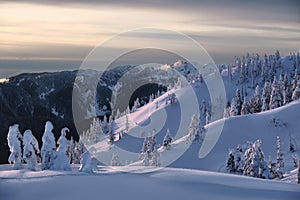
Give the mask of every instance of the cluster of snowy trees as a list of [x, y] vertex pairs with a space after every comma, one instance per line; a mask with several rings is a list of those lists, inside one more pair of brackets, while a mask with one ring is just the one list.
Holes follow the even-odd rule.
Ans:
[[153, 133], [151, 137], [149, 137], [145, 138], [142, 146], [141, 155], [142, 162], [144, 166], [160, 166], [160, 156], [157, 150], [159, 146], [158, 146], [155, 135], [154, 136], [155, 132], [153, 130]]
[[[262, 149], [262, 143], [259, 139], [253, 143], [248, 142], [248, 143], [242, 146], [239, 144], [235, 150], [230, 150], [228, 156], [227, 160], [226, 167], [227, 172], [232, 173], [242, 174], [248, 176], [256, 177], [266, 179], [275, 179], [273, 178], [279, 179], [283, 178], [284, 171], [284, 167], [283, 154], [281, 150], [281, 145], [280, 138], [278, 135], [277, 138], [276, 160], [274, 163], [270, 155], [267, 163], [264, 153]], [[296, 167], [300, 168], [299, 167], [297, 158], [295, 158], [294, 162]]]
[[[87, 144], [91, 144], [96, 143], [103, 140], [105, 138], [107, 138], [107, 142], [110, 144], [111, 144], [116, 140], [115, 135], [115, 130], [116, 124], [112, 116], [109, 117], [109, 119], [108, 121], [106, 115], [105, 115], [102, 121], [98, 118], [93, 118], [93, 120], [91, 124], [90, 123], [90, 128], [86, 131], [84, 131], [80, 137], [80, 139], [83, 143]], [[125, 127], [124, 131], [119, 133], [119, 137], [120, 139], [125, 132], [126, 132]]]
[[[293, 54], [290, 55], [290, 60], [293, 64], [294, 69], [293, 72], [287, 73], [289, 72], [283, 73], [283, 64], [282, 66], [279, 50], [274, 54], [276, 55], [265, 56], [263, 60], [259, 59], [259, 55], [253, 55], [252, 58], [249, 54], [241, 59], [237, 58], [235, 64], [227, 66], [228, 76], [233, 82], [233, 76], [236, 76], [238, 88], [234, 97], [228, 105], [224, 112], [224, 117], [256, 113], [277, 108], [287, 104], [292, 101], [300, 98], [300, 77], [298, 69], [300, 68], [300, 57], [299, 52], [297, 55]], [[255, 92], [252, 96], [248, 96], [247, 88], [255, 88]]]
[[9, 147], [11, 153], [8, 159], [9, 163], [13, 163], [13, 169], [22, 169], [22, 163], [26, 163], [27, 169], [35, 171], [38, 170], [38, 163], [41, 162], [41, 169], [44, 170], [50, 169], [53, 170], [71, 170], [70, 163], [79, 163], [81, 155], [86, 150], [81, 142], [75, 142], [71, 137], [71, 141], [66, 139], [66, 133], [70, 131], [66, 127], [61, 130], [61, 135], [58, 140], [56, 146], [55, 138], [53, 132], [53, 125], [50, 121], [46, 121], [45, 130], [42, 139], [43, 144], [40, 151], [39, 145], [31, 130], [26, 130], [23, 135], [21, 133], [19, 129], [19, 125], [17, 124], [10, 126], [8, 132], [7, 139]]

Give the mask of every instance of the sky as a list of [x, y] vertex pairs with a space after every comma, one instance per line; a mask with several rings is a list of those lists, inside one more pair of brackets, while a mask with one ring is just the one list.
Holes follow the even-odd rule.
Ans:
[[[43, 1], [33, 0], [0, 0], [0, 78], [11, 76], [23, 72], [70, 70], [78, 68], [85, 57], [98, 45], [120, 33], [143, 27], [154, 27], [177, 31], [187, 35], [200, 43], [218, 65], [232, 62], [235, 56], [241, 56], [250, 53], [268, 54], [273, 53], [278, 49], [282, 55], [287, 55], [291, 52], [298, 52], [300, 48], [300, 1], [293, 0], [281, 1], [254, 0], [249, 2], [233, 0], [224, 1], [162, 0], [143, 0], [139, 1], [129, 0], [105, 0], [101, 1], [91, 0], [82, 1], [76, 0], [47, 0]], [[179, 44], [172, 37], [164, 36], [155, 36], [156, 41], [170, 44], [170, 48], [181, 48], [188, 51], [190, 47]], [[113, 54], [116, 49], [126, 49], [133, 40], [125, 40], [106, 49]], [[150, 37], [155, 37], [150, 35], [136, 36], [135, 41], [142, 44]], [[161, 60], [161, 62], [173, 62], [173, 60]]]

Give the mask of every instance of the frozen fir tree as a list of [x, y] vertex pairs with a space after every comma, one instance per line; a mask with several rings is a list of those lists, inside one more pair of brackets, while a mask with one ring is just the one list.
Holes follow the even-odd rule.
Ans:
[[255, 90], [255, 94], [253, 99], [253, 103], [252, 105], [254, 114], [255, 113], [259, 113], [261, 110], [262, 106], [262, 102], [260, 96], [260, 90], [259, 85], [257, 85]]
[[168, 128], [167, 131], [163, 141], [163, 147], [168, 150], [169, 149], [170, 149], [172, 141], [173, 140], [171, 136], [170, 131]]
[[236, 94], [234, 98], [235, 100], [237, 112], [237, 115], [240, 115], [242, 105], [243, 101], [243, 96], [242, 98], [241, 93], [239, 89], [237, 89], [236, 92]]
[[37, 154], [40, 153], [38, 141], [36, 139], [33, 135], [31, 131], [29, 129], [24, 132], [23, 141], [24, 146], [23, 153], [23, 158], [26, 163], [27, 163], [27, 169], [31, 170], [36, 171], [38, 166], [37, 158]]
[[231, 102], [230, 110], [229, 114], [230, 112], [230, 116], [237, 116], [238, 114], [238, 110], [237, 103], [234, 97]]
[[151, 166], [160, 167], [161, 163], [160, 162], [160, 155], [157, 151], [157, 149], [155, 149], [152, 153], [150, 164]]
[[270, 178], [272, 179], [276, 177], [275, 171], [276, 163], [272, 161], [272, 157], [270, 156], [269, 155], [268, 166], [270, 174]]
[[281, 150], [281, 145], [280, 138], [281, 137], [277, 136], [277, 149], [276, 164], [276, 168], [277, 166], [275, 173], [277, 178], [281, 179], [282, 177], [283, 179], [283, 169], [284, 167], [283, 154]]
[[67, 155], [70, 161], [70, 163], [76, 164], [74, 163], [75, 157], [75, 146], [76, 144], [72, 136], [71, 137], [71, 138], [68, 142], [67, 151]]
[[80, 164], [81, 157], [83, 153], [87, 151], [87, 150], [84, 145], [82, 141], [80, 140], [77, 142], [75, 142], [75, 147], [74, 152], [73, 163], [76, 164]]
[[231, 173], [235, 173], [235, 165], [234, 158], [235, 160], [233, 153], [233, 151], [231, 150], [228, 155], [226, 167], [227, 172]]
[[143, 142], [142, 147], [141, 153], [143, 154], [147, 152], [148, 150], [148, 138], [145, 138]]
[[55, 143], [55, 139], [52, 131], [54, 127], [50, 121], [47, 121], [45, 126], [45, 130], [43, 136], [42, 135], [42, 140], [43, 144], [41, 149], [42, 163], [42, 170], [53, 169], [53, 162], [55, 154], [56, 145]]
[[244, 158], [243, 147], [242, 149], [241, 145], [238, 145], [235, 151], [234, 152], [233, 156], [234, 156], [235, 169], [236, 173], [241, 173], [243, 172], [244, 162]]
[[93, 157], [92, 156], [90, 152], [88, 151], [84, 152], [81, 156], [80, 163], [81, 164], [79, 170], [79, 172], [92, 173], [94, 173], [94, 171], [97, 167], [97, 165], [98, 161]]
[[157, 148], [157, 143], [155, 135], [155, 131], [154, 130], [152, 135], [151, 142], [151, 152], [154, 152]]
[[294, 101], [300, 98], [300, 80], [298, 80], [297, 83], [297, 85], [293, 92], [292, 96], [292, 100], [294, 100]]
[[142, 161], [143, 166], [149, 166], [150, 164], [149, 154], [147, 152], [144, 156], [144, 157]]
[[274, 109], [282, 106], [283, 105], [283, 101], [282, 96], [280, 93], [280, 92], [277, 81], [276, 82], [276, 77], [274, 77], [274, 80], [272, 84], [272, 87], [270, 99], [270, 106], [269, 104], [270, 109]]
[[189, 127], [188, 134], [186, 140], [187, 138], [187, 142], [193, 142], [197, 134], [199, 134], [199, 122], [200, 124], [199, 114], [194, 114], [192, 117]]
[[61, 135], [58, 140], [57, 143], [59, 145], [55, 154], [53, 162], [53, 169], [58, 170], [66, 171], [70, 171], [71, 170], [70, 161], [68, 157], [67, 156], [68, 141], [66, 138], [66, 132], [70, 130], [66, 127], [61, 130]]
[[297, 154], [293, 154], [295, 155], [292, 155], [293, 163], [294, 163], [294, 167], [297, 168], [298, 166], [299, 160]]
[[13, 163], [13, 169], [17, 170], [22, 168], [21, 164], [22, 162], [22, 153], [21, 146], [22, 136], [19, 130], [19, 126], [20, 125], [16, 124], [11, 126], [10, 125], [8, 133], [7, 138], [9, 149], [11, 153], [8, 159], [9, 164], [10, 163]]
[[249, 104], [245, 96], [241, 109], [241, 115], [244, 115], [249, 114]]
[[264, 154], [262, 149], [261, 146], [262, 142], [259, 140], [255, 141], [252, 146], [246, 150], [245, 155], [244, 174], [244, 175], [261, 178], [265, 178], [269, 179], [270, 177], [269, 169], [267, 164], [264, 158]]
[[265, 82], [264, 87], [262, 93], [262, 106], [261, 110], [264, 111], [269, 110], [270, 97], [271, 93], [271, 87], [269, 82]]

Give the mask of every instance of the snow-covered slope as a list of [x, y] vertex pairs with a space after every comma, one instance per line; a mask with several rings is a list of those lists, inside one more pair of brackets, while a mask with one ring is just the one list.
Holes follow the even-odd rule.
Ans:
[[70, 199], [74, 200], [91, 199], [141, 199], [145, 200], [162, 199], [200, 199], [273, 199], [271, 200], [282, 199], [286, 200], [298, 198], [300, 194], [300, 185], [277, 181], [272, 181], [212, 172], [184, 169], [167, 168], [154, 172], [141, 175], [129, 173], [120, 173], [112, 168], [104, 167], [99, 169], [96, 175], [92, 175], [75, 172], [65, 172], [49, 171], [31, 172], [22, 170], [18, 171], [13, 171], [7, 170], [8, 166], [0, 166], [0, 189], [1, 199], [11, 200], [28, 199], [34, 200], [39, 199], [47, 200], [54, 199]]
[[[205, 127], [209, 130], [205, 140], [204, 145], [209, 144], [209, 141], [219, 133], [214, 134], [223, 123], [224, 125], [220, 137], [212, 150], [206, 157], [199, 159], [200, 144], [195, 143], [188, 147], [186, 141], [183, 137], [189, 132], [186, 130], [177, 134], [170, 150], [165, 150], [161, 148], [158, 150], [162, 157], [169, 157], [176, 158], [172, 164], [165, 164], [172, 167], [198, 169], [212, 171], [225, 171], [225, 165], [229, 149], [235, 149], [239, 144], [243, 145], [248, 141], [253, 142], [259, 139], [263, 141], [262, 145], [266, 158], [270, 155], [274, 159], [276, 156], [276, 136], [280, 136], [284, 154], [284, 159], [286, 162], [285, 171], [289, 171], [294, 169], [289, 146], [291, 140], [296, 147], [296, 154], [299, 155], [300, 147], [300, 125], [298, 119], [300, 119], [300, 99], [280, 108], [256, 114], [231, 117], [213, 122]], [[156, 138], [160, 145], [168, 127], [174, 136], [178, 129], [181, 117], [180, 107], [183, 102], [189, 102], [190, 96], [186, 94], [186, 90], [184, 88], [175, 91], [180, 103], [176, 103], [172, 105], [166, 105], [164, 102], [168, 94], [163, 95], [154, 101], [139, 109], [135, 112], [129, 115], [130, 121], [130, 129], [128, 134], [124, 135], [122, 139], [116, 142], [112, 148], [104, 142], [99, 143], [91, 146], [96, 148], [97, 152], [95, 155], [102, 159], [104, 155], [107, 160], [111, 159], [112, 151], [117, 147], [129, 152], [133, 152], [130, 157], [119, 154], [120, 160], [123, 164], [127, 161], [138, 162], [138, 154], [142, 147], [143, 138], [152, 134], [152, 130], [156, 129], [157, 133]], [[202, 83], [194, 87], [198, 99], [206, 99], [208, 96], [207, 90]], [[124, 128], [126, 121], [125, 117], [116, 120], [117, 126], [117, 132]], [[183, 119], [185, 124], [189, 124], [190, 116]], [[177, 156], [185, 151], [181, 157]], [[164, 124], [160, 123], [164, 120]]]

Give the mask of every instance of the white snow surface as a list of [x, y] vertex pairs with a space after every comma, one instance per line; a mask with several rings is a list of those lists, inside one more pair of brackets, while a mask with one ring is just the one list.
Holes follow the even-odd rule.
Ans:
[[[164, 168], [154, 172], [143, 174], [125, 173], [121, 173], [114, 167], [99, 167], [95, 174], [89, 174], [76, 172], [47, 171], [34, 172], [23, 170], [10, 170], [11, 165], [2, 165], [0, 168], [0, 189], [1, 199], [11, 200], [24, 199], [38, 200], [63, 199], [81, 200], [82, 199], [141, 199], [145, 200], [162, 199], [170, 199], [174, 200], [179, 199], [221, 199], [225, 200], [242, 199], [285, 199], [283, 200], [296, 199], [300, 196], [300, 185], [294, 184], [278, 181], [273, 181], [234, 175], [196, 170], [186, 169]], [[73, 170], [78, 170], [78, 165], [73, 165]]]

